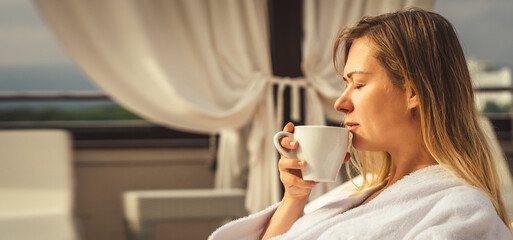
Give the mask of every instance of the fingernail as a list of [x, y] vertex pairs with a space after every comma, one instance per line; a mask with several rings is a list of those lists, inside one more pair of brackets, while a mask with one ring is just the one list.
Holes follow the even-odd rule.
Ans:
[[301, 161], [299, 161], [298, 164], [299, 166], [303, 166], [305, 164]]
[[290, 146], [294, 147], [295, 145], [295, 141], [291, 141], [290, 144]]

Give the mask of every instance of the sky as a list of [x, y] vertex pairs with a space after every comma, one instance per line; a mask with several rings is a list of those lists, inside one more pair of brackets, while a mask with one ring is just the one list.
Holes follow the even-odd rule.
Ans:
[[57, 41], [41, 19], [29, 0], [0, 0], [0, 53], [0, 66], [27, 65], [72, 65], [71, 61], [60, 47]]
[[439, 13], [450, 21], [455, 27], [467, 57], [474, 57], [494, 62], [498, 66], [506, 66], [513, 68], [513, 0], [440, 0], [436, 2], [434, 11]]
[[[29, 0], [0, 0], [0, 91], [61, 90], [93, 90], [97, 89], [71, 60], [61, 48], [49, 29], [41, 19]], [[494, 63], [499, 67], [505, 66], [513, 68], [513, 0], [440, 0], [436, 2], [434, 11], [439, 13], [449, 19], [455, 27], [467, 57], [473, 57], [488, 60]]]
[[96, 91], [98, 90], [82, 71], [76, 66], [61, 47], [51, 31], [42, 20], [33, 6], [30, 0], [0, 0], [0, 92], [27, 91]]

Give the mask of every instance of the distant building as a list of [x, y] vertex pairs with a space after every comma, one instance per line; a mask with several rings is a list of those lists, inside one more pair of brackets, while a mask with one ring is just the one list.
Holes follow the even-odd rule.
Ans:
[[511, 114], [511, 108], [513, 100], [513, 94], [509, 88], [513, 87], [513, 76], [512, 71], [509, 67], [498, 68], [500, 69], [494, 68], [493, 62], [471, 58], [467, 60], [468, 66], [473, 85], [476, 89], [489, 87], [498, 88], [504, 87], [506, 89], [502, 91], [484, 92], [478, 92], [476, 95], [476, 104], [480, 112], [486, 115], [494, 115], [499, 114], [503, 115], [507, 114]]
[[471, 58], [467, 60], [467, 63], [469, 70], [475, 88], [482, 87], [511, 87], [513, 79], [512, 77], [512, 73], [511, 68], [505, 67], [498, 69], [494, 68], [493, 63], [489, 61]]

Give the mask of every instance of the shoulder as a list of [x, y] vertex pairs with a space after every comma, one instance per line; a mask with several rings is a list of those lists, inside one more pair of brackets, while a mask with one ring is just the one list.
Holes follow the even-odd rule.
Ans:
[[443, 218], [449, 218], [453, 221], [458, 221], [458, 220], [467, 222], [474, 221], [478, 221], [501, 220], [498, 215], [491, 201], [486, 194], [474, 187], [460, 183], [460, 184], [444, 189], [437, 193], [438, 197], [433, 203], [433, 205], [429, 214]]
[[396, 189], [394, 196], [403, 191], [403, 195], [407, 195], [415, 199], [425, 198], [425, 200], [434, 204], [433, 208], [462, 208], [483, 209], [496, 213], [493, 205], [488, 196], [476, 188], [464, 183], [453, 175], [441, 165], [434, 165], [417, 171], [405, 177], [396, 183], [398, 189]]
[[433, 166], [418, 171], [403, 179], [403, 183], [397, 184], [410, 191], [403, 192], [402, 196], [410, 196], [408, 198], [416, 203], [410, 201], [403, 203], [413, 205], [418, 207], [418, 211], [422, 212], [413, 228], [409, 233], [417, 239], [513, 239], [509, 230], [497, 213], [491, 201], [486, 194], [474, 187], [463, 183], [443, 168], [440, 166]]
[[463, 207], [468, 209], [483, 210], [491, 211], [495, 213], [494, 207], [491, 201], [484, 193], [477, 189], [473, 187], [461, 184], [463, 185], [456, 186], [449, 188], [445, 189], [442, 193], [443, 195], [440, 199], [437, 205], [440, 205], [437, 207], [447, 207], [458, 208]]
[[513, 239], [509, 230], [498, 215], [490, 199], [482, 192], [472, 187], [464, 185], [460, 185], [442, 191], [443, 196], [438, 199], [417, 226], [422, 226], [423, 230], [418, 239], [423, 239], [422, 235], [436, 238], [465, 239]]

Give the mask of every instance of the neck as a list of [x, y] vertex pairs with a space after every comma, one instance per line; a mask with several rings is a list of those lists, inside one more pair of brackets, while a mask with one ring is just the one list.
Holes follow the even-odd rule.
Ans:
[[[385, 185], [379, 190], [368, 196], [361, 204], [361, 205], [365, 204], [376, 197], [378, 195], [384, 190], [401, 179], [405, 176], [415, 171], [432, 165], [436, 165], [437, 163], [435, 159], [431, 157], [429, 153], [425, 147], [421, 148], [416, 148], [415, 151], [395, 152], [388, 152], [391, 156], [391, 167], [388, 180]], [[404, 149], [415, 149], [413, 148], [401, 148]]]
[[404, 147], [400, 149], [402, 151], [393, 151], [388, 153], [391, 155], [391, 167], [388, 181], [385, 188], [393, 184], [407, 175], [417, 170], [433, 165], [437, 164], [436, 160], [430, 155], [427, 149], [424, 144], [417, 143], [416, 147], [413, 146], [409, 147]]

